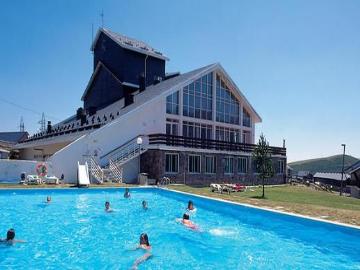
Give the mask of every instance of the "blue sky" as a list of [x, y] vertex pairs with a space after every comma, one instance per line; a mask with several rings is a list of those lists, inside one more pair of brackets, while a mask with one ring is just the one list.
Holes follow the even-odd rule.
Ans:
[[[49, 120], [56, 121], [74, 114], [77, 108], [82, 105], [80, 98], [92, 73], [91, 26], [94, 22], [95, 29], [101, 25], [100, 13], [103, 8], [105, 28], [145, 41], [170, 57], [166, 71], [186, 71], [215, 62], [220, 62], [262, 117], [263, 122], [257, 126], [257, 135], [263, 132], [272, 145], [282, 145], [282, 138], [286, 139], [289, 161], [327, 156], [341, 153], [341, 143], [347, 143], [347, 153], [360, 158], [360, 1], [186, 1], [9, 1], [1, 1], [0, 16], [1, 33], [0, 52], [0, 99], [1, 131], [17, 130], [21, 115], [24, 119], [26, 129], [32, 133], [38, 129], [40, 116], [34, 112], [46, 112]], [[28, 110], [6, 103], [11, 102], [32, 110]]]

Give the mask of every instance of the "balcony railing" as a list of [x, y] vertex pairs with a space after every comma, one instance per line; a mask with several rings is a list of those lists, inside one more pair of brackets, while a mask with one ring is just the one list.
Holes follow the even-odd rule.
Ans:
[[[202, 139], [198, 138], [194, 138], [179, 136], [163, 134], [150, 134], [149, 137], [149, 145], [155, 145], [157, 144], [162, 145], [177, 146], [193, 148], [204, 149], [210, 149], [226, 151], [243, 152], [253, 152], [256, 146], [255, 144], [251, 144], [230, 142], [215, 140]], [[286, 148], [278, 147], [269, 147], [271, 155], [279, 155], [286, 156]]]

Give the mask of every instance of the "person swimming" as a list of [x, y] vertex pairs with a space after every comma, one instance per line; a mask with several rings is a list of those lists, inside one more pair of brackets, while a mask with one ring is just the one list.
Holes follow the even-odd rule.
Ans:
[[190, 199], [188, 202], [188, 207], [187, 205], [186, 211], [191, 213], [195, 213], [197, 209], [195, 208], [193, 203]]
[[51, 203], [52, 198], [50, 197], [52, 196], [47, 196], [46, 203]]
[[108, 201], [106, 201], [105, 204], [105, 211], [108, 212], [112, 212], [113, 211], [110, 206], [110, 202]]
[[147, 210], [148, 208], [147, 202], [144, 200], [142, 202], [142, 206], [144, 210]]
[[18, 240], [16, 239], [15, 241], [15, 231], [14, 229], [10, 229], [7, 231], [7, 235], [6, 239], [0, 239], [0, 241], [1, 243], [12, 244], [19, 242], [19, 243], [23, 243], [26, 241], [22, 240]]
[[138, 265], [143, 262], [150, 258], [152, 255], [150, 252], [152, 247], [151, 246], [149, 242], [148, 236], [146, 233], [142, 233], [140, 236], [140, 242], [138, 246], [137, 246], [135, 250], [140, 249], [142, 249], [146, 251], [146, 253], [142, 256], [137, 259], [136, 260], [133, 265], [132, 268], [133, 269], [138, 269]]
[[189, 228], [194, 230], [198, 230], [198, 226], [191, 221], [190, 222], [190, 218], [189, 214], [185, 213], [183, 214], [183, 219], [177, 219], [178, 222], [180, 222], [185, 226]]
[[130, 198], [131, 196], [130, 192], [128, 188], [126, 188], [124, 194], [124, 198]]

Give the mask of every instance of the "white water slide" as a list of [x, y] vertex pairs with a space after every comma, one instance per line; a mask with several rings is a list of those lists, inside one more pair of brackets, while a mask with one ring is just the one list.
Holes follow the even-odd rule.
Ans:
[[87, 163], [86, 164], [86, 161], [84, 165], [81, 165], [78, 161], [78, 168], [77, 172], [78, 180], [78, 186], [81, 187], [86, 187], [90, 185], [89, 175]]

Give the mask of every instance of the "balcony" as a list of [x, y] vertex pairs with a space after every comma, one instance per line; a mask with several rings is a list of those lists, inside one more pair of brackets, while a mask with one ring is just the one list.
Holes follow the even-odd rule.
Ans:
[[[185, 147], [201, 149], [209, 149], [225, 151], [238, 152], [253, 152], [256, 146], [255, 144], [250, 144], [229, 142], [216, 140], [210, 140], [171, 135], [163, 134], [150, 134], [149, 137], [149, 145], [163, 145]], [[277, 155], [286, 156], [286, 148], [278, 147], [269, 147], [271, 155]]]

